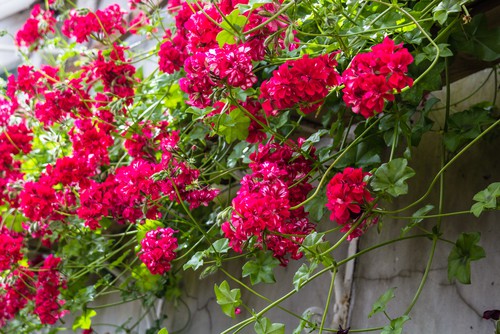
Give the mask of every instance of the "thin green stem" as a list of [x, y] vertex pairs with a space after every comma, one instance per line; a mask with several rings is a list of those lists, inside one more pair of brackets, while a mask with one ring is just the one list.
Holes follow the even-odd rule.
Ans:
[[328, 293], [327, 299], [323, 313], [319, 330], [319, 334], [323, 333], [324, 326], [326, 322], [326, 319], [331, 301], [335, 284], [335, 279], [338, 271], [337, 268], [334, 268], [331, 277], [330, 285]]
[[422, 202], [431, 192], [433, 187], [439, 179], [442, 174], [463, 154], [473, 146], [488, 133], [500, 124], [500, 119], [492, 124], [479, 135], [468, 144], [461, 150], [443, 166], [431, 182], [426, 192], [417, 200], [403, 208], [391, 211], [386, 211], [384, 212], [392, 214], [401, 212], [411, 208]]
[[423, 288], [427, 280], [433, 261], [437, 244], [438, 238], [438, 237], [434, 235], [433, 241], [430, 254], [427, 263], [424, 273], [418, 288], [410, 304], [404, 314], [405, 315], [409, 315], [409, 314], [418, 300], [423, 290]]

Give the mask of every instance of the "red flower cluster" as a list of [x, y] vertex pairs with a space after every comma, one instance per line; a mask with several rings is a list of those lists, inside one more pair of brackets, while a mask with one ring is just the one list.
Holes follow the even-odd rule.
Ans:
[[328, 95], [329, 90], [340, 83], [340, 76], [336, 70], [337, 63], [334, 57], [336, 53], [324, 55], [315, 58], [311, 58], [307, 55], [297, 60], [290, 60], [286, 62], [273, 72], [273, 76], [269, 80], [262, 83], [260, 98], [264, 99], [263, 107], [267, 114], [275, 116], [281, 110], [294, 107], [298, 105], [304, 113], [310, 113], [316, 111], [319, 106], [323, 103], [323, 99]]
[[[232, 248], [241, 253], [244, 243], [252, 239], [257, 247], [270, 249], [283, 266], [288, 263], [288, 255], [293, 259], [298, 259], [303, 255], [299, 251], [299, 247], [305, 236], [314, 230], [314, 225], [307, 219], [307, 214], [302, 207], [292, 211], [290, 208], [302, 202], [312, 188], [308, 181], [308, 174], [311, 170], [311, 162], [296, 152], [301, 146], [302, 141], [299, 141], [299, 145], [292, 144], [281, 146], [275, 143], [260, 145], [258, 151], [250, 155], [252, 173], [241, 180], [241, 187], [232, 203], [234, 211], [229, 222], [223, 223], [222, 229]], [[295, 149], [290, 146], [294, 145]]]
[[[219, 48], [216, 38], [221, 29], [214, 22], [220, 23], [224, 20], [214, 5], [197, 2], [191, 4], [187, 2], [169, 4], [171, 11], [177, 14], [175, 18], [177, 30], [173, 38], [168, 30], [160, 49], [159, 58], [160, 69], [168, 74], [180, 69], [183, 63], [188, 57], [200, 52], [204, 53], [210, 50], [218, 50]], [[247, 35], [247, 41], [243, 45], [245, 49], [245, 54], [255, 61], [263, 60], [266, 52], [266, 41], [272, 36], [277, 48], [286, 49], [284, 41], [289, 19], [286, 15], [280, 15], [278, 19], [263, 25], [260, 29], [253, 30], [265, 22], [280, 9], [280, 4], [272, 3], [261, 6], [255, 10], [249, 11], [242, 14], [248, 18], [243, 32], [254, 30]], [[248, 0], [221, 0], [218, 6], [224, 15], [228, 15], [235, 9], [238, 4], [248, 4]], [[296, 45], [292, 44], [287, 48], [294, 49]]]
[[202, 108], [209, 106], [212, 103], [211, 96], [215, 87], [222, 87], [226, 85], [243, 89], [248, 89], [258, 80], [252, 71], [252, 61], [248, 54], [249, 48], [244, 46], [228, 45], [227, 43], [222, 49], [218, 48], [210, 50], [204, 53], [199, 52], [188, 58], [185, 63], [186, 77], [180, 80], [180, 86], [182, 90], [189, 94], [189, 103], [197, 107]]
[[[7, 270], [11, 268], [15, 264], [22, 259], [21, 249], [23, 245], [23, 236], [19, 234], [15, 233], [4, 227], [0, 228], [0, 271]], [[0, 221], [1, 223], [1, 216]]]
[[167, 30], [165, 34], [158, 54], [159, 60], [159, 69], [166, 73], [171, 74], [179, 70], [183, 65], [187, 57], [187, 55], [183, 50], [186, 44], [186, 40], [180, 35], [176, 34], [173, 39], [170, 30]]
[[[338, 173], [332, 178], [327, 186], [327, 197], [328, 201], [326, 206], [331, 212], [330, 219], [337, 222], [339, 225], [343, 225], [342, 232], [346, 232], [350, 230], [352, 226], [358, 223], [358, 219], [363, 215], [363, 209], [375, 199], [367, 189], [367, 184], [363, 179], [371, 174], [369, 173], [364, 173], [361, 168], [355, 169], [348, 166], [342, 173]], [[348, 240], [358, 237], [370, 226], [376, 223], [378, 219], [371, 217], [365, 217], [363, 221], [349, 234]]]
[[30, 300], [34, 300], [34, 306], [33, 313], [38, 316], [42, 324], [53, 324], [69, 311], [60, 309], [64, 304], [64, 300], [59, 298], [61, 289], [66, 289], [66, 282], [57, 268], [61, 262], [60, 258], [49, 255], [44, 261], [42, 265], [36, 271], [38, 274], [35, 279], [35, 271], [25, 267], [19, 267], [11, 272], [0, 284], [0, 288], [5, 292], [0, 295], [0, 327], [3, 327], [7, 321], [12, 319], [23, 309], [27, 307]]
[[343, 72], [342, 79], [345, 85], [343, 99], [347, 106], [351, 107], [353, 112], [362, 115], [366, 118], [371, 117], [383, 111], [385, 100], [394, 101], [394, 91], [400, 92], [404, 88], [413, 84], [413, 80], [406, 75], [408, 65], [413, 61], [413, 58], [406, 48], [402, 48], [402, 44], [397, 45], [390, 39], [387, 36], [382, 43], [371, 48], [372, 52], [357, 54], [352, 61], [348, 69]]
[[34, 313], [38, 315], [42, 324], [53, 324], [60, 318], [65, 315], [68, 311], [60, 311], [61, 307], [64, 305], [64, 301], [59, 299], [60, 289], [66, 289], [66, 283], [57, 268], [62, 259], [55, 257], [51, 254], [45, 259], [43, 264], [39, 269], [38, 278], [35, 286], [36, 290], [35, 299], [35, 308]]
[[54, 28], [56, 21], [51, 10], [43, 11], [38, 3], [34, 7], [29, 17], [21, 29], [16, 33], [15, 40], [17, 46], [22, 47], [31, 47], [36, 49], [43, 38], [50, 32], [54, 32]]
[[26, 307], [28, 301], [34, 298], [34, 295], [32, 286], [34, 279], [34, 273], [25, 267], [19, 267], [11, 272], [7, 277], [7, 278], [4, 282], [0, 283], [0, 288], [5, 292], [0, 294], [0, 328], [4, 326], [7, 321], [14, 319], [18, 312]]
[[[135, 222], [140, 219], [147, 218], [155, 219], [160, 217], [158, 202], [161, 197], [166, 196], [172, 201], [178, 202], [183, 199], [190, 204], [190, 208], [193, 209], [201, 205], [206, 205], [218, 195], [219, 190], [200, 186], [198, 179], [199, 171], [190, 167], [185, 163], [177, 160], [167, 151], [163, 156], [163, 160], [159, 163], [149, 161], [142, 159], [134, 160], [130, 165], [117, 168], [116, 173], [108, 175], [107, 179], [102, 183], [91, 181], [90, 185], [81, 191], [80, 200], [80, 206], [77, 211], [79, 217], [86, 220], [86, 225], [93, 229], [98, 228], [100, 219], [105, 216], [111, 216], [119, 222]], [[152, 176], [159, 173], [165, 173], [170, 176], [163, 180], [155, 181]], [[181, 195], [179, 199], [177, 194]]]
[[67, 20], [65, 20], [62, 29], [62, 33], [69, 38], [74, 37], [78, 43], [87, 42], [89, 37], [94, 34], [98, 38], [107, 38], [115, 33], [125, 33], [125, 21], [123, 17], [125, 13], [118, 4], [113, 4], [102, 10], [97, 10], [95, 13], [87, 9], [72, 9]]
[[124, 51], [128, 48], [114, 44], [107, 57], [105, 57], [102, 51], [99, 51], [97, 59], [92, 63], [84, 68], [87, 72], [88, 81], [101, 80], [104, 87], [104, 92], [109, 93], [119, 98], [124, 98], [128, 104], [132, 103], [134, 92], [133, 86], [136, 80], [132, 77], [135, 73], [135, 67], [128, 62], [125, 58]]
[[147, 232], [141, 243], [142, 248], [138, 255], [140, 259], [147, 267], [152, 274], [159, 274], [161, 275], [170, 270], [172, 261], [176, 256], [175, 250], [178, 248], [177, 239], [173, 236], [176, 231], [171, 228], [159, 228]]
[[14, 208], [18, 207], [17, 196], [18, 190], [15, 189], [14, 185], [23, 179], [23, 173], [20, 172], [21, 163], [15, 160], [14, 156], [20, 153], [28, 154], [31, 150], [32, 131], [28, 129], [24, 122], [19, 124], [6, 126], [5, 130], [0, 133], [0, 206], [7, 202]]

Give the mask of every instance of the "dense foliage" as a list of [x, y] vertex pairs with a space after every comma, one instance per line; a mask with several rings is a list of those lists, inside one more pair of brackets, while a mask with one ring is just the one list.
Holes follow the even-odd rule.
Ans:
[[[237, 332], [253, 323], [256, 333], [285, 333], [285, 326], [265, 317], [265, 313], [323, 274], [332, 274], [332, 287], [325, 287], [329, 302], [338, 268], [370, 250], [342, 259], [334, 259], [331, 252], [379, 225], [388, 216], [426, 205], [410, 217], [401, 237], [378, 247], [416, 237], [432, 239], [431, 261], [438, 242], [449, 242], [442, 233], [440, 217], [457, 214], [480, 214], [485, 210], [498, 208], [499, 182], [476, 194], [474, 206], [467, 212], [443, 212], [443, 198], [436, 204], [427, 200], [435, 185], [442, 195], [444, 171], [500, 123], [492, 111], [495, 100], [452, 115], [447, 101], [443, 125], [434, 124], [429, 112], [437, 100], [427, 93], [449, 85], [447, 72], [458, 46], [481, 60], [492, 61], [498, 58], [497, 30], [486, 33], [483, 16], [470, 17], [467, 1], [438, 0], [414, 1], [261, 0], [181, 1], [129, 0], [128, 8], [115, 4], [96, 10], [75, 7], [70, 1], [49, 0], [35, 6], [23, 27], [13, 37], [25, 62], [3, 84], [0, 100], [0, 332], [26, 334], [45, 327], [56, 331], [67, 312], [74, 315], [73, 331], [100, 332], [91, 319], [100, 309], [91, 303], [101, 295], [118, 292], [124, 302], [141, 298], [147, 307], [158, 297], [174, 301], [183, 297], [178, 283], [185, 271], [200, 271], [202, 277], [221, 270], [229, 279], [216, 285], [213, 292], [224, 313], [233, 317], [244, 310], [250, 315], [223, 333]], [[426, 194], [398, 211], [383, 210], [392, 199], [411, 192], [406, 181], [414, 175], [410, 155], [427, 131], [442, 133], [443, 160]], [[241, 298], [241, 290], [260, 283], [275, 283], [273, 271], [298, 259], [304, 260], [287, 295], [277, 301], [265, 299], [269, 306], [257, 312]], [[449, 278], [470, 284], [470, 262], [485, 256], [477, 233], [463, 233], [449, 250]], [[427, 279], [425, 274], [409, 308], [378, 329], [384, 333], [400, 333]], [[306, 314], [297, 316], [296, 334], [305, 329], [348, 334], [349, 329], [327, 328], [324, 318], [316, 323]], [[228, 261], [247, 260], [238, 278], [224, 269]], [[372, 313], [382, 312], [393, 294], [391, 290], [378, 301]], [[431, 216], [437, 222], [430, 231], [418, 224]], [[38, 54], [45, 65], [36, 68], [30, 61]], [[341, 235], [333, 246], [326, 239], [334, 232]], [[137, 324], [124, 324], [120, 330], [131, 332]], [[499, 320], [494, 309], [484, 318]], [[161, 317], [155, 330], [163, 327]]]

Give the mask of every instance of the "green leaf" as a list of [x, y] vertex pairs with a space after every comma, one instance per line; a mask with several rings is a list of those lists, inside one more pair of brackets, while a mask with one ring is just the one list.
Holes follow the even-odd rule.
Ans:
[[374, 314], [378, 313], [383, 312], [386, 310], [386, 306], [388, 302], [394, 298], [395, 296], [394, 292], [395, 288], [391, 288], [384, 293], [384, 294], [379, 297], [377, 301], [373, 304], [372, 309], [368, 316], [370, 319]]
[[485, 61], [494, 61], [500, 58], [500, 27], [496, 26], [491, 26], [483, 13], [481, 13], [474, 16], [471, 22], [462, 26], [462, 29], [457, 29], [455, 34], [451, 35], [455, 42], [454, 45], [461, 51], [472, 55], [478, 59]]
[[445, 23], [448, 18], [448, 15], [452, 13], [457, 13], [461, 11], [461, 5], [467, 1], [448, 0], [444, 0], [435, 7], [434, 6], [433, 12], [433, 16], [434, 20], [439, 22], [442, 26]]
[[403, 158], [398, 158], [382, 165], [378, 168], [374, 174], [371, 184], [374, 190], [384, 192], [394, 197], [396, 197], [408, 193], [408, 186], [405, 181], [415, 175], [415, 173], [413, 169], [407, 166], [407, 160]]
[[471, 284], [471, 272], [470, 265], [471, 261], [475, 261], [485, 257], [486, 255], [484, 250], [481, 246], [477, 245], [480, 239], [480, 235], [479, 231], [474, 233], [462, 233], [457, 240], [448, 257], [448, 277], [451, 282], [456, 279], [463, 284]]
[[250, 276], [250, 279], [252, 286], [261, 282], [266, 283], [275, 283], [274, 268], [280, 263], [277, 259], [273, 257], [271, 252], [258, 252], [256, 259], [249, 261], [243, 265], [242, 270], [242, 276], [246, 277]]
[[240, 13], [239, 9], [234, 9], [229, 15], [225, 16], [224, 20], [220, 24], [223, 30], [218, 33], [216, 37], [216, 41], [218, 42], [220, 49], [226, 44], [236, 44], [236, 37], [243, 29], [248, 19], [245, 16], [239, 15]]
[[418, 224], [424, 219], [418, 217], [424, 216], [432, 210], [434, 209], [434, 206], [429, 204], [418, 210], [411, 216], [414, 217], [409, 224], [402, 229], [402, 231], [401, 235], [403, 236], [410, 230]]
[[490, 115], [492, 105], [476, 105], [465, 111], [454, 113], [448, 118], [448, 130], [444, 136], [444, 143], [447, 150], [451, 152], [454, 152], [464, 145], [477, 137], [482, 132], [482, 128], [491, 124], [496, 120]]
[[500, 207], [499, 202], [498, 204], [497, 198], [500, 197], [500, 182], [496, 182], [491, 184], [485, 189], [477, 193], [472, 199], [477, 202], [471, 208], [472, 213], [478, 218], [485, 209], [499, 209]]
[[202, 266], [204, 262], [203, 259], [206, 255], [206, 252], [202, 251], [198, 251], [192, 256], [190, 260], [183, 265], [183, 270], [188, 270], [186, 269], [191, 268], [195, 271]]
[[84, 329], [89, 329], [91, 326], [91, 318], [95, 316], [97, 314], [95, 310], [90, 309], [86, 309], [83, 313], [74, 320], [72, 328], [74, 332], [78, 328]]
[[214, 285], [214, 289], [216, 296], [217, 302], [221, 307], [222, 311], [227, 315], [233, 318], [235, 317], [235, 310], [241, 303], [241, 294], [240, 289], [232, 289], [231, 291], [228, 283], [225, 279], [220, 285], [221, 286]]
[[284, 334], [285, 332], [285, 325], [280, 323], [271, 323], [271, 321], [267, 318], [265, 317], [258, 320], [257, 321], [254, 326], [254, 329], [257, 334]]
[[237, 108], [227, 114], [222, 114], [217, 122], [215, 131], [220, 135], [225, 137], [226, 142], [230, 143], [238, 139], [243, 140], [247, 138], [248, 134], [248, 128], [250, 124], [250, 120], [244, 113], [241, 109]]
[[160, 329], [157, 333], [158, 334], [169, 334], [168, 330], [165, 328]]
[[212, 253], [220, 253], [218, 254], [227, 253], [230, 247], [228, 246], [229, 240], [226, 238], [222, 238], [213, 242], [212, 247], [209, 248], [209, 252]]
[[312, 262], [310, 266], [309, 266], [305, 263], [301, 265], [301, 266], [294, 275], [293, 280], [293, 284], [296, 291], [299, 291], [303, 283], [307, 281], [312, 273], [313, 273], [317, 265], [316, 263]]
[[329, 131], [325, 129], [321, 129], [313, 134], [308, 138], [306, 139], [301, 147], [302, 150], [304, 151], [308, 151], [308, 150], [313, 144], [318, 142], [320, 141], [322, 136], [326, 135]]
[[410, 319], [407, 315], [391, 320], [390, 325], [384, 327], [381, 333], [379, 334], [401, 334], [403, 330], [403, 326], [405, 322], [406, 322]]
[[235, 167], [238, 161], [243, 159], [244, 155], [244, 153], [248, 148], [249, 144], [245, 141], [242, 141], [235, 145], [227, 159], [227, 165], [230, 169], [231, 168]]
[[238, 33], [241, 32], [248, 19], [245, 16], [239, 15], [240, 13], [239, 9], [234, 9], [230, 14], [225, 17], [225, 18], [221, 23], [221, 27], [225, 29], [232, 30], [234, 26], [235, 29], [236, 27]]
[[324, 241], [324, 233], [313, 232], [304, 239], [300, 248], [301, 251], [303, 251], [307, 259], [312, 262], [318, 262], [322, 263], [326, 267], [328, 267], [335, 263], [335, 261], [331, 254], [325, 253], [330, 247], [330, 241]]
[[157, 291], [159, 287], [159, 282], [161, 279], [161, 275], [156, 275], [151, 273], [144, 263], [141, 263], [140, 265], [133, 268], [132, 272], [132, 276], [135, 280], [135, 285], [137, 286], [138, 290], [144, 292]]
[[231, 44], [236, 44], [236, 40], [235, 36], [228, 31], [226, 30], [222, 30], [217, 34], [216, 39], [220, 48], [221, 48], [226, 44], [233, 45]]
[[[324, 189], [319, 191], [318, 195], [304, 205], [304, 210], [309, 213], [309, 218], [315, 221], [319, 222], [323, 217], [326, 210], [325, 206], [327, 202], [326, 192]], [[317, 189], [314, 189], [309, 193], [311, 194]]]

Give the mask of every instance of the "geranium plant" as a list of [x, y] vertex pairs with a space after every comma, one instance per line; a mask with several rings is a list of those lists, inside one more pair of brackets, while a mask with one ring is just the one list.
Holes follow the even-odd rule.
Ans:
[[[223, 313], [233, 317], [244, 310], [249, 315], [223, 333], [238, 332], [251, 325], [257, 333], [298, 333], [303, 329], [347, 333], [349, 329], [329, 328], [324, 318], [318, 322], [297, 314], [297, 329], [266, 318], [266, 313], [322, 275], [332, 274], [332, 285], [325, 288], [330, 302], [336, 273], [341, 266], [369, 251], [412, 238], [432, 239], [432, 250], [420, 285], [406, 311], [388, 319], [388, 326], [375, 329], [386, 333], [400, 333], [423, 289], [438, 242], [453, 243], [448, 249], [450, 279], [470, 284], [470, 263], [485, 256], [478, 233], [462, 233], [456, 242], [447, 240], [441, 229], [441, 217], [499, 209], [500, 184], [494, 183], [474, 197], [475, 205], [467, 212], [444, 212], [443, 174], [500, 123], [488, 103], [451, 115], [448, 100], [442, 128], [428, 116], [436, 100], [427, 93], [450, 84], [447, 74], [457, 44], [467, 39], [464, 49], [482, 60], [496, 60], [495, 47], [482, 33], [482, 17], [470, 17], [467, 1], [291, 1], [265, 0], [179, 1], [133, 0], [99, 9], [79, 8], [69, 1], [48, 0], [35, 6], [23, 27], [12, 36], [25, 62], [2, 85], [0, 104], [0, 327], [3, 332], [18, 333], [63, 327], [66, 313], [73, 314], [72, 330], [100, 331], [91, 321], [100, 309], [91, 304], [100, 296], [117, 290], [124, 302], [140, 298], [146, 305], [159, 297], [172, 301], [182, 294], [179, 283], [184, 271], [199, 271], [202, 277], [220, 270], [228, 278], [215, 285], [213, 293]], [[442, 133], [442, 162], [425, 195], [393, 212], [386, 209], [392, 199], [411, 192], [406, 181], [415, 175], [410, 155], [426, 132]], [[345, 259], [334, 259], [332, 251], [377, 227], [384, 234], [381, 222], [411, 208], [414, 212], [400, 238], [361, 251]], [[288, 294], [274, 301], [261, 296], [269, 306], [257, 311], [241, 297], [242, 288], [255, 293], [250, 285], [275, 282], [273, 271], [299, 260], [303, 261]], [[226, 271], [226, 264], [246, 258], [238, 278]], [[378, 300], [372, 313], [383, 312], [393, 290]], [[427, 198], [434, 186], [439, 188], [440, 200], [434, 204]], [[45, 64], [37, 68], [29, 62], [33, 54], [42, 57]], [[429, 217], [436, 220], [431, 230], [418, 224]], [[327, 237], [340, 231], [341, 237], [332, 245]], [[313, 123], [315, 129], [307, 131], [304, 125]]]

